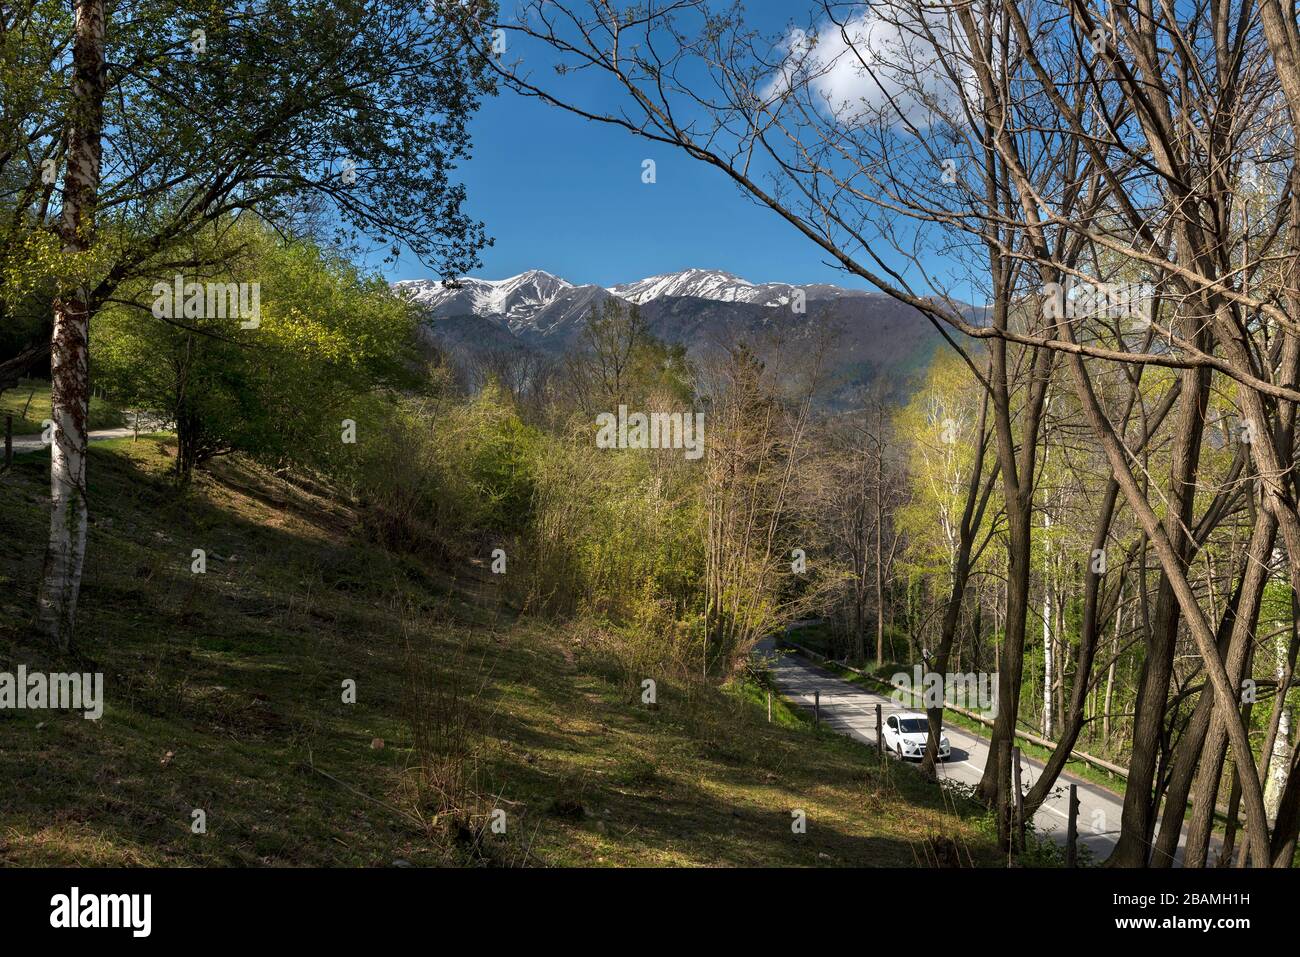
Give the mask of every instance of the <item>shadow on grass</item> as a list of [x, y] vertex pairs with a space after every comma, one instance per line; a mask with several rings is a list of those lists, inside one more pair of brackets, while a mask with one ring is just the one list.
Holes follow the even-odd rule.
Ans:
[[[92, 446], [89, 471], [91, 524], [79, 627], [83, 660], [105, 674], [105, 716], [97, 723], [66, 713], [0, 712], [0, 779], [23, 782], [0, 809], [0, 862], [24, 864], [387, 865], [398, 859], [417, 864], [459, 863], [464, 856], [410, 823], [404, 774], [414, 759], [411, 729], [404, 718], [406, 628], [416, 628], [436, 665], [435, 680], [456, 677], [474, 684], [474, 726], [483, 741], [480, 788], [511, 811], [511, 824], [494, 857], [556, 864], [913, 865], [926, 831], [965, 826], [942, 805], [918, 805], [909, 782], [876, 767], [842, 740], [756, 721], [754, 708], [715, 691], [688, 705], [668, 687], [657, 712], [642, 708], [594, 662], [562, 653], [563, 631], [524, 621], [492, 602], [466, 609], [461, 584], [474, 575], [370, 545], [345, 509], [317, 522], [318, 509], [344, 508], [230, 461], [181, 490], [166, 475], [168, 459], [157, 439]], [[44, 653], [23, 620], [33, 603], [44, 550], [48, 462], [32, 456], [0, 480], [0, 573], [6, 613], [0, 625], [0, 669]], [[794, 810], [806, 812], [807, 834], [791, 831]], [[344, 703], [340, 686], [356, 681], [356, 704]], [[195, 548], [205, 550], [206, 572], [191, 571]], [[204, 811], [207, 833], [194, 833], [194, 811]]]

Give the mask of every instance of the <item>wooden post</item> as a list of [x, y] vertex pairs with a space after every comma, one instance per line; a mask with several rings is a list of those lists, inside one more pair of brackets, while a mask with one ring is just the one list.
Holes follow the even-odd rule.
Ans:
[[134, 414], [134, 427], [133, 442], [138, 441], [139, 419], [139, 413], [137, 410]]
[[771, 691], [767, 690], [767, 719], [770, 724], [772, 718], [772, 708], [771, 704], [772, 700]]
[[1069, 788], [1068, 818], [1066, 852], [1066, 867], [1071, 868], [1077, 867], [1077, 816], [1079, 808], [1079, 803], [1077, 795], [1077, 785], [1071, 784]]
[[814, 695], [814, 710], [815, 726], [819, 726], [820, 722], [820, 694], [819, 690], [815, 690]]
[[1017, 852], [1023, 852], [1025, 844], [1025, 829], [1023, 795], [1021, 784], [1021, 753], [1019, 747], [1012, 747], [1012, 794], [1014, 813], [1014, 823], [1013, 834]]
[[876, 740], [878, 751], [883, 758], [885, 753], [885, 748], [883, 738], [882, 707], [878, 702], [875, 707], [876, 719]]
[[12, 446], [12, 430], [13, 418], [12, 414], [6, 414], [5, 419], [4, 458], [4, 464], [7, 469], [12, 466], [13, 453]]

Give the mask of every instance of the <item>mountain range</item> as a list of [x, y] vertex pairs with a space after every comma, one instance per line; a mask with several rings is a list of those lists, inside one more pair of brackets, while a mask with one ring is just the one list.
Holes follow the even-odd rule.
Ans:
[[[829, 367], [832, 382], [826, 400], [832, 406], [848, 400], [858, 387], [885, 378], [886, 387], [897, 396], [908, 393], [915, 373], [925, 367], [942, 340], [924, 314], [884, 294], [823, 284], [754, 283], [720, 270], [690, 269], [611, 286], [577, 285], [538, 269], [502, 280], [463, 278], [450, 285], [438, 280], [403, 280], [392, 285], [424, 310], [428, 337], [455, 356], [508, 349], [557, 356], [576, 348], [590, 310], [612, 297], [638, 305], [651, 333], [667, 343], [682, 343], [695, 358], [742, 340], [779, 368], [784, 357], [808, 351], [827, 332], [833, 336]], [[802, 293], [803, 311], [792, 307]]]

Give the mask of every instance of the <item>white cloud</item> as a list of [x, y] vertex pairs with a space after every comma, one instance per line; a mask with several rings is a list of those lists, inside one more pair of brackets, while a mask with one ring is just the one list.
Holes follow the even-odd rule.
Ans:
[[950, 71], [961, 77], [967, 97], [978, 95], [957, 39], [948, 25], [948, 14], [941, 9], [924, 9], [914, 3], [890, 2], [876, 3], [840, 26], [828, 20], [818, 25], [812, 33], [796, 28], [789, 30], [778, 47], [783, 62], [758, 92], [766, 103], [791, 92], [814, 94], [826, 111], [851, 124], [883, 113], [890, 123], [902, 118], [925, 127], [933, 123], [935, 106], [952, 115], [959, 109], [959, 93], [950, 76]]

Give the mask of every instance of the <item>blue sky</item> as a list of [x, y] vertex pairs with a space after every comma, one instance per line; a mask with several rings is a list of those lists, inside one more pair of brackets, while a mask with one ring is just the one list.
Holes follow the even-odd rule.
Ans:
[[[722, 173], [671, 148], [502, 89], [498, 96], [485, 100], [471, 124], [475, 154], [458, 171], [468, 190], [468, 213], [484, 223], [496, 244], [482, 253], [483, 266], [471, 275], [495, 280], [537, 267], [576, 283], [594, 283], [606, 286], [691, 267], [721, 269], [755, 282], [830, 283], [865, 289], [866, 283], [827, 264], [827, 256], [776, 214], [746, 198]], [[787, 36], [791, 27], [808, 28], [825, 17], [818, 3], [783, 0], [751, 0], [746, 5], [746, 24], [774, 38]], [[390, 280], [430, 277], [430, 271], [408, 254], [385, 272]], [[615, 111], [622, 105], [612, 88], [601, 93], [588, 86], [583, 99], [590, 105]], [[657, 182], [642, 183], [642, 161], [655, 159]]]
[[[578, 284], [612, 285], [688, 268], [721, 269], [754, 282], [831, 283], [852, 288], [869, 288], [867, 283], [828, 264], [829, 256], [773, 212], [747, 198], [723, 173], [668, 146], [657, 144], [610, 125], [594, 122], [505, 89], [484, 101], [471, 123], [474, 155], [457, 171], [468, 192], [467, 213], [483, 223], [496, 244], [482, 252], [483, 265], [470, 275], [498, 280], [536, 267]], [[802, 9], [788, 0], [752, 0], [746, 6], [746, 25], [783, 42], [794, 28], [821, 27], [832, 42], [836, 34], [823, 23], [824, 13], [816, 6]], [[619, 113], [623, 94], [589, 73], [573, 74], [556, 88], [597, 112]], [[876, 87], [860, 76], [853, 57], [838, 57], [822, 92], [840, 98], [872, 94]], [[389, 280], [432, 278], [431, 271], [408, 254], [384, 271]], [[925, 254], [925, 268], [960, 295], [962, 270]], [[884, 244], [877, 251], [922, 290], [927, 284]], [[547, 51], [512, 49], [545, 76]], [[641, 182], [644, 160], [656, 161], [656, 182]], [[894, 224], [905, 241], [910, 231], [905, 223]]]
[[[823, 264], [824, 254], [773, 213], [750, 202], [721, 173], [666, 146], [651, 143], [626, 132], [587, 121], [539, 102], [504, 91], [485, 102], [473, 121], [474, 157], [459, 170], [468, 190], [470, 214], [483, 222], [497, 243], [482, 254], [484, 266], [473, 274], [495, 280], [537, 267], [576, 283], [609, 285], [691, 267], [723, 269], [753, 281], [860, 283]], [[409, 255], [387, 271], [390, 279], [425, 278], [429, 272]], [[647, 157], [656, 161], [656, 183], [641, 183], [642, 163]]]

